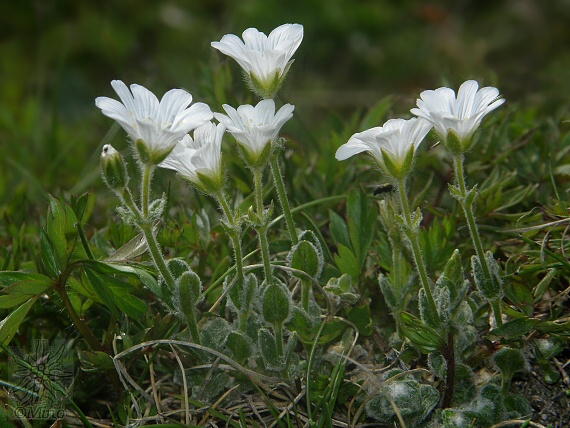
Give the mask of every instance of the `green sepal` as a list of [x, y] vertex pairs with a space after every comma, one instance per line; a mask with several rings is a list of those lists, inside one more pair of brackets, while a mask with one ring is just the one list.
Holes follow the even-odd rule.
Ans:
[[215, 175], [204, 174], [196, 170], [196, 174], [200, 182], [193, 182], [194, 185], [200, 190], [210, 195], [214, 195], [219, 194], [223, 187], [223, 179], [221, 174]]
[[402, 165], [402, 176], [406, 176], [407, 175], [412, 171], [414, 159], [415, 151], [415, 146], [411, 145], [405, 155]]
[[443, 140], [445, 148], [454, 156], [461, 155], [466, 152], [466, 146], [470, 146], [470, 144], [465, 144], [465, 142], [461, 140], [458, 136], [453, 130], [449, 129], [446, 136], [440, 136]]
[[126, 165], [122, 156], [119, 152], [106, 145], [103, 149], [100, 159], [100, 164], [103, 180], [110, 190], [118, 190], [123, 189], [128, 185], [129, 177]]
[[172, 152], [174, 146], [155, 150], [151, 151], [142, 139], [139, 139], [134, 142], [135, 151], [140, 162], [146, 165], [157, 165], [164, 161], [168, 155]]
[[385, 174], [394, 179], [397, 179], [402, 176], [401, 173], [401, 165], [397, 165], [391, 155], [384, 150], [381, 149], [381, 159], [377, 159], [377, 163]]
[[280, 70], [276, 70], [272, 78], [268, 79], [267, 81], [263, 81], [257, 78], [254, 73], [251, 72], [247, 75], [251, 90], [255, 93], [260, 97], [264, 99], [272, 99], [280, 87], [290, 66], [293, 61], [290, 61], [287, 65], [283, 73], [280, 72]]
[[248, 167], [258, 169], [263, 169], [267, 164], [269, 160], [272, 153], [273, 146], [272, 141], [268, 140], [263, 148], [261, 152], [256, 152], [252, 151], [246, 146], [238, 142], [238, 151], [240, 155]]

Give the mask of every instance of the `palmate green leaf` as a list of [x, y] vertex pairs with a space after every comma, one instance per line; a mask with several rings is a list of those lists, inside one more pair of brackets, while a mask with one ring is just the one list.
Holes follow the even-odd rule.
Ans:
[[46, 276], [39, 273], [30, 272], [12, 271], [2, 271], [0, 274], [0, 287], [5, 287], [21, 281], [50, 281], [50, 278]]
[[118, 275], [122, 274], [131, 277], [136, 278], [152, 292], [159, 297], [163, 296], [161, 290], [155, 278], [144, 269], [129, 265], [118, 263], [110, 263], [92, 260], [84, 260], [83, 263], [93, 270], [103, 274], [114, 275]]
[[366, 336], [370, 336], [373, 331], [373, 323], [371, 317], [370, 307], [367, 303], [366, 305], [357, 306], [350, 308], [347, 312], [347, 316], [348, 320], [352, 322], [358, 329], [359, 334]]
[[357, 259], [350, 249], [344, 246], [345, 245], [338, 244], [338, 254], [334, 254], [334, 259], [337, 266], [341, 273], [350, 275], [356, 283], [360, 274], [360, 266]]
[[88, 268], [84, 270], [87, 278], [90, 284], [100, 299], [111, 311], [115, 317], [120, 318], [125, 314], [132, 318], [137, 319], [143, 316], [146, 312], [146, 307], [145, 303], [130, 294], [132, 286], [124, 281], [109, 275], [102, 274]]
[[61, 272], [67, 263], [67, 241], [66, 237], [67, 227], [67, 220], [65, 210], [62, 204], [50, 194], [50, 200], [46, 224], [46, 228], [47, 234], [52, 245], [56, 265]]
[[331, 210], [329, 210], [330, 227], [330, 231], [335, 242], [348, 248], [351, 248], [350, 238], [347, 226], [344, 220], [338, 214]]
[[87, 206], [89, 199], [89, 193], [84, 193], [78, 196], [72, 194], [70, 204], [72, 209], [77, 219], [81, 222], [85, 222], [86, 219], [83, 218], [86, 211]]
[[511, 281], [507, 284], [505, 288], [505, 292], [508, 298], [515, 304], [517, 308], [527, 316], [530, 317], [533, 315], [533, 309], [534, 299], [532, 295], [531, 290], [525, 284], [518, 282]]
[[99, 372], [103, 371], [114, 370], [115, 368], [112, 357], [108, 354], [104, 352], [98, 351], [93, 352], [91, 351], [83, 351], [78, 353], [79, 358], [81, 365], [81, 369], [87, 372]]
[[41, 266], [38, 267], [39, 270], [42, 270], [53, 278], [56, 278], [60, 274], [61, 270], [56, 259], [54, 248], [46, 231], [42, 227], [40, 234], [40, 256]]
[[15, 283], [3, 289], [0, 298], [0, 309], [10, 308], [21, 304], [29, 299], [40, 295], [53, 285], [53, 281], [46, 277], [44, 279], [36, 280], [26, 280]]
[[20, 325], [35, 302], [38, 297], [33, 297], [13, 311], [5, 318], [0, 322], [0, 345], [7, 345], [17, 331]]

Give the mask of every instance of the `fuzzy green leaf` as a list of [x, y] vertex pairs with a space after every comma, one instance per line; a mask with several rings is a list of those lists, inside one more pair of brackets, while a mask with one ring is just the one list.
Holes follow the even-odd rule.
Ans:
[[304, 272], [314, 278], [318, 278], [322, 267], [317, 250], [312, 243], [302, 240], [291, 250], [290, 259], [290, 267]]
[[277, 348], [275, 343], [275, 339], [271, 332], [265, 328], [261, 328], [258, 333], [258, 344], [262, 359], [264, 363], [266, 368], [270, 370], [281, 371], [284, 367], [284, 361], [282, 357], [278, 355]]
[[292, 304], [289, 290], [284, 286], [277, 282], [274, 282], [268, 286], [263, 296], [262, 303], [262, 312], [265, 321], [273, 325], [281, 325], [290, 317], [292, 309]]
[[509, 339], [513, 339], [524, 335], [530, 332], [540, 321], [540, 320], [532, 318], [523, 317], [511, 320], [492, 330], [491, 330], [490, 334], [497, 336], [503, 336]]
[[422, 352], [427, 353], [438, 351], [444, 343], [436, 330], [423, 324], [420, 319], [408, 313], [402, 313], [400, 316], [400, 325], [405, 336]]

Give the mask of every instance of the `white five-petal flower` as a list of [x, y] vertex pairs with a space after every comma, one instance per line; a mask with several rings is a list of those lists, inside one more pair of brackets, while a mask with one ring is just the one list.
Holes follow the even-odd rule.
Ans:
[[213, 122], [209, 122], [197, 128], [194, 132], [194, 139], [187, 134], [176, 145], [169, 155], [158, 166], [176, 171], [183, 178], [190, 181], [203, 190], [217, 191], [221, 188], [222, 182], [221, 146], [225, 128], [223, 124], [216, 125]]
[[184, 135], [213, 118], [213, 114], [208, 106], [203, 103], [196, 103], [189, 107], [192, 101], [192, 95], [183, 89], [173, 89], [166, 92], [160, 101], [152, 92], [140, 85], [134, 84], [128, 88], [121, 80], [114, 80], [110, 83], [122, 102], [106, 97], [98, 97], [95, 101], [96, 106], [101, 109], [103, 114], [117, 121], [129, 135], [133, 142], [141, 160], [145, 163], [157, 164], [165, 158]]
[[345, 160], [358, 153], [367, 152], [372, 156], [384, 172], [394, 178], [398, 178], [407, 175], [411, 170], [413, 155], [425, 137], [432, 127], [429, 121], [418, 118], [413, 118], [408, 120], [400, 119], [390, 119], [382, 126], [369, 129], [353, 135], [348, 142], [339, 147], [335, 156], [337, 160]]
[[[417, 101], [417, 108], [410, 109], [413, 114], [430, 121], [448, 149], [455, 153], [463, 153], [469, 149], [473, 135], [479, 126], [484, 116], [504, 103], [506, 99], [500, 98], [499, 90], [494, 87], [484, 87], [480, 89], [478, 83], [472, 79], [463, 83], [458, 90], [457, 97], [452, 89], [444, 87], [433, 90], [423, 91]], [[456, 142], [448, 143], [448, 137], [452, 137]]]
[[250, 81], [253, 90], [263, 98], [272, 98], [280, 86], [292, 62], [291, 58], [299, 46], [303, 38], [303, 26], [299, 24], [283, 24], [272, 31], [268, 36], [254, 28], [248, 28], [242, 33], [243, 41], [237, 36], [232, 34], [224, 35], [220, 41], [212, 42], [211, 46], [234, 59], [242, 68]]
[[[294, 106], [290, 104], [284, 105], [275, 113], [275, 102], [271, 99], [267, 99], [259, 102], [255, 107], [251, 105], [241, 105], [236, 109], [224, 103], [223, 107], [227, 114], [218, 113], [214, 113], [214, 116], [217, 120], [225, 125], [229, 133], [231, 133], [244, 150], [247, 157], [246, 161], [252, 165], [265, 162], [268, 158], [271, 146], [276, 140], [281, 128], [293, 116]], [[267, 152], [267, 156], [263, 155]]]

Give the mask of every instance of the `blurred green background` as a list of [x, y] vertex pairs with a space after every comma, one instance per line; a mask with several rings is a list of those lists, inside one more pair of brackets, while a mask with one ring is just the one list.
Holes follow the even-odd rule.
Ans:
[[[537, 1], [527, 0], [392, 1], [318, 0], [293, 1], [253, 0], [163, 1], [135, 0], [114, 1], [28, 0], [0, 3], [0, 144], [0, 207], [15, 223], [42, 216], [46, 194], [78, 193], [103, 188], [98, 173], [98, 159], [102, 143], [110, 141], [125, 149], [125, 135], [94, 107], [95, 96], [115, 96], [109, 84], [112, 79], [143, 84], [158, 95], [175, 86], [189, 90], [196, 100], [208, 102], [217, 111], [223, 101], [232, 104], [253, 101], [241, 81], [237, 65], [211, 48], [210, 43], [228, 33], [240, 34], [251, 25], [267, 33], [284, 22], [304, 24], [305, 36], [282, 93], [282, 100], [296, 104], [296, 114], [306, 131], [317, 137], [330, 127], [332, 117], [341, 122], [370, 107], [387, 95], [394, 94], [394, 115], [407, 114], [421, 90], [447, 85], [455, 88], [469, 77], [498, 87], [509, 103], [536, 110], [546, 116], [567, 108], [570, 94], [570, 0]], [[296, 146], [317, 150], [308, 142]]]

